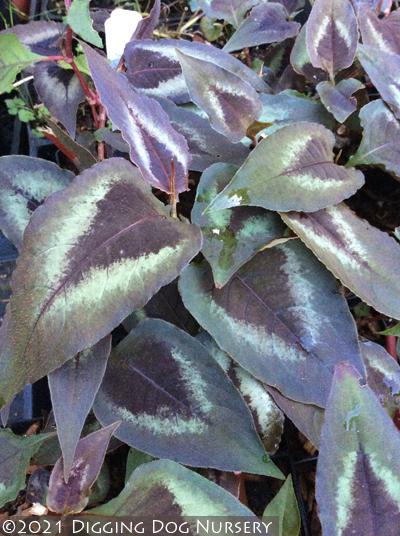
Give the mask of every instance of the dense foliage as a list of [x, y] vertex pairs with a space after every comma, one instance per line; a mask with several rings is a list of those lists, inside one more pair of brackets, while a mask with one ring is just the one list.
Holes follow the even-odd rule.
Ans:
[[[382, 173], [382, 180], [400, 180], [400, 11], [372, 0], [315, 0], [311, 7], [300, 0], [198, 0], [192, 24], [201, 20], [200, 31], [191, 37], [158, 32], [160, 1], [129, 31], [118, 56], [108, 13], [91, 13], [88, 0], [67, 1], [64, 22], [31, 21], [0, 32], [0, 91], [12, 93], [32, 77], [36, 103], [29, 116], [38, 133], [52, 141], [65, 157], [64, 169], [49, 161], [17, 155], [0, 157], [0, 228], [20, 252], [11, 282], [12, 292], [0, 333], [0, 407], [4, 426], [12, 400], [25, 386], [47, 376], [60, 449], [50, 426], [29, 437], [15, 435], [8, 429], [0, 429], [0, 507], [15, 499], [23, 487], [31, 458], [38, 467], [53, 465], [45, 504], [55, 513], [78, 513], [97, 504], [91, 513], [111, 515], [152, 514], [254, 515], [243, 503], [196, 471], [201, 468], [287, 479], [264, 513], [279, 515], [283, 536], [298, 536], [301, 527], [291, 479], [269, 458], [278, 450], [285, 414], [319, 451], [316, 491], [323, 536], [397, 536], [400, 519], [400, 436], [393, 420], [399, 411], [400, 367], [378, 342], [382, 336], [375, 332], [373, 341], [362, 338], [347, 298], [358, 295], [367, 310], [376, 312], [389, 338], [399, 333], [394, 321], [400, 319], [400, 249], [395, 229], [381, 229], [357, 215], [351, 201], [364, 187], [368, 174]], [[112, 435], [130, 447], [125, 488], [111, 502], [104, 502], [105, 458]], [[10, 95], [9, 108], [17, 113], [25, 108]], [[103, 52], [104, 25], [107, 56]]]

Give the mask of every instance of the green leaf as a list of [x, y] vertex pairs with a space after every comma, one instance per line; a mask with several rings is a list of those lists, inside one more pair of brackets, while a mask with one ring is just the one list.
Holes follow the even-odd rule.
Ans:
[[13, 89], [12, 83], [14, 83], [17, 76], [21, 71], [36, 61], [43, 59], [43, 56], [33, 53], [21, 43], [16, 35], [9, 33], [11, 34], [6, 34], [0, 35], [0, 93], [9, 92]]
[[103, 44], [99, 34], [93, 28], [93, 23], [90, 14], [89, 6], [90, 0], [72, 0], [72, 2], [64, 22], [69, 25], [77, 35], [81, 37], [86, 41], [97, 47], [102, 48]]
[[200, 226], [203, 233], [203, 245], [202, 252], [212, 267], [215, 284], [220, 289], [238, 269], [257, 253], [263, 246], [269, 246], [284, 236], [285, 227], [278, 214], [255, 207], [240, 207], [202, 214], [204, 210], [230, 181], [237, 170], [237, 166], [226, 164], [214, 164], [203, 172], [197, 190], [196, 199], [191, 214], [192, 222]]
[[92, 346], [105, 336], [135, 309], [141, 308], [160, 288], [173, 280], [201, 248], [201, 234], [197, 227], [169, 217], [167, 208], [152, 195], [150, 186], [145, 183], [137, 168], [122, 158], [111, 158], [94, 166], [75, 178], [69, 187], [49, 197], [38, 211], [34, 213], [25, 231], [22, 252], [13, 275], [13, 294], [9, 303], [10, 321], [1, 333], [4, 338], [0, 347], [0, 385], [1, 405], [9, 401], [25, 384], [33, 382], [54, 370], [83, 350]]
[[393, 335], [399, 337], [400, 337], [400, 323], [397, 323], [397, 324], [380, 332], [379, 333], [383, 335]]
[[289, 475], [279, 491], [266, 508], [262, 517], [273, 517], [275, 516], [279, 518], [279, 533], [283, 536], [299, 536], [301, 527], [300, 514], [292, 481], [292, 476]]
[[345, 168], [334, 163], [333, 149], [335, 142], [333, 133], [318, 123], [300, 122], [285, 126], [261, 141], [251, 153], [227, 186], [209, 206], [208, 211], [214, 211], [239, 206], [254, 206], [286, 212], [292, 210], [311, 212], [330, 205], [338, 203], [354, 194], [364, 183], [364, 175], [357, 170]]
[[221, 36], [222, 32], [222, 24], [217, 22], [213, 19], [203, 16], [200, 22], [200, 26], [201, 30], [207, 41], [212, 42], [217, 40]]
[[86, 513], [102, 516], [150, 516], [154, 519], [155, 517], [164, 516], [184, 517], [189, 516], [251, 516], [249, 520], [255, 515], [238, 501], [234, 496], [209, 480], [190, 470], [172, 461], [166, 460], [160, 460], [143, 464], [134, 471], [120, 495], [106, 504], [91, 510]]
[[155, 458], [148, 454], [133, 448], [130, 448], [127, 458], [126, 466], [125, 481], [126, 485], [132, 474], [140, 465], [153, 461]]
[[35, 436], [25, 437], [15, 435], [10, 429], [0, 429], [0, 507], [17, 497], [19, 491], [25, 487], [26, 476], [26, 472], [32, 457], [44, 441], [54, 434], [40, 434]]

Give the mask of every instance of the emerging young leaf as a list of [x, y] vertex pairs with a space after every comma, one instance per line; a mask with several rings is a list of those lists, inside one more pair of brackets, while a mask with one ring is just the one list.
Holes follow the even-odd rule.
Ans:
[[363, 44], [380, 49], [383, 56], [387, 53], [400, 54], [400, 11], [397, 9], [388, 14], [384, 18], [379, 18], [375, 11], [364, 5], [359, 14], [359, 21], [362, 40]]
[[87, 513], [102, 516], [139, 516], [157, 517], [164, 516], [177, 518], [191, 516], [253, 516], [252, 512], [242, 504], [231, 494], [209, 480], [190, 470], [170, 460], [160, 460], [143, 464], [134, 471], [120, 495], [106, 504], [91, 510]]
[[279, 519], [279, 529], [281, 535], [288, 536], [300, 536], [301, 524], [300, 514], [291, 475], [289, 475], [279, 491], [267, 506], [262, 517], [272, 517], [277, 516]]
[[381, 406], [377, 398], [368, 386], [359, 384], [361, 379], [352, 366], [343, 363], [337, 366], [326, 410], [317, 468], [316, 494], [324, 536], [362, 534], [366, 536], [397, 536], [400, 519], [400, 462], [398, 454], [400, 447], [400, 437], [399, 432]]
[[307, 22], [306, 33], [306, 43], [309, 56], [313, 66], [324, 69], [329, 75], [332, 81], [336, 73], [341, 70], [350, 66], [353, 62], [357, 48], [358, 36], [358, 29], [356, 16], [351, 1], [347, 0], [315, 0], [309, 17]]
[[144, 306], [158, 289], [175, 279], [182, 269], [201, 248], [201, 233], [196, 227], [168, 217], [166, 207], [151, 194], [151, 190], [134, 167], [124, 159], [114, 158], [97, 164], [77, 177], [68, 188], [51, 196], [33, 215], [24, 235], [24, 246], [16, 269], [13, 274], [13, 293], [10, 303], [11, 318], [5, 335], [6, 342], [1, 345], [0, 376], [1, 406], [8, 402], [25, 384], [33, 382], [59, 367], [66, 361], [104, 337], [133, 310]]
[[126, 46], [124, 55], [127, 69], [126, 74], [133, 87], [151, 96], [163, 98], [171, 98], [176, 104], [190, 102], [187, 86], [180, 65], [177, 54], [177, 50], [197, 59], [209, 62], [238, 76], [258, 91], [267, 91], [268, 87], [259, 76], [240, 61], [227, 53], [215, 47], [200, 43], [183, 40], [165, 39], [159, 41], [142, 40], [138, 41], [132, 41]]
[[200, 226], [203, 234], [203, 245], [202, 252], [211, 266], [216, 287], [220, 288], [226, 284], [234, 273], [264, 246], [273, 245], [275, 240], [280, 239], [284, 236], [285, 227], [280, 217], [275, 213], [254, 207], [240, 207], [202, 214], [204, 210], [225, 187], [237, 171], [237, 166], [226, 164], [214, 164], [202, 174], [197, 190], [195, 203], [191, 213], [192, 222]]
[[201, 331], [197, 338], [207, 349], [211, 355], [224, 370], [242, 395], [248, 406], [251, 411], [257, 431], [260, 435], [266, 450], [269, 454], [274, 454], [278, 449], [283, 431], [284, 421], [284, 415], [274, 403], [272, 398], [269, 394], [266, 386], [248, 373], [245, 369], [238, 365], [230, 358], [228, 354], [220, 349], [210, 335], [206, 331]]
[[300, 27], [299, 23], [287, 20], [288, 14], [283, 4], [272, 2], [267, 3], [261, 3], [252, 9], [251, 13], [243, 22], [237, 30], [228, 41], [224, 47], [225, 52], [231, 52], [245, 48], [264, 44], [284, 41], [286, 39], [296, 36], [299, 31]]
[[0, 36], [7, 34], [14, 34], [22, 44], [29, 48], [32, 53], [38, 54], [44, 56], [59, 54], [60, 52], [61, 41], [65, 28], [64, 24], [45, 20], [39, 21], [32, 21], [22, 24], [17, 24], [0, 32]]
[[30, 460], [35, 452], [38, 450], [40, 446], [51, 434], [40, 434], [35, 436], [25, 437], [14, 435], [12, 431], [7, 429], [0, 429], [0, 507], [17, 497], [19, 491], [25, 486], [26, 478], [26, 472], [28, 468]]
[[188, 166], [190, 158], [186, 141], [184, 137], [173, 129], [167, 115], [157, 101], [139, 93], [133, 89], [124, 75], [116, 72], [103, 57], [88, 46], [84, 45], [85, 52], [96, 88], [112, 122], [120, 129], [123, 137], [129, 143], [131, 160], [139, 167], [144, 178], [155, 187], [167, 192], [176, 191], [177, 193], [187, 190], [187, 180]]
[[74, 176], [71, 172], [62, 169], [52, 162], [38, 158], [29, 157], [20, 155], [12, 155], [0, 157], [0, 229], [19, 250], [21, 249], [24, 231], [34, 210], [51, 194], [68, 186]]
[[61, 367], [49, 374], [48, 379], [53, 411], [57, 427], [57, 432], [63, 456], [64, 481], [68, 481], [74, 458], [76, 448], [87, 416], [91, 409], [105, 372], [107, 361], [111, 348], [111, 337], [108, 336], [89, 349], [83, 351], [74, 358], [68, 361]]
[[276, 387], [285, 395], [296, 400], [324, 407], [331, 383], [334, 364], [342, 359], [344, 355], [362, 371], [363, 369], [356, 334], [355, 326], [346, 303], [333, 277], [307, 250], [298, 240], [292, 240], [259, 253], [235, 274], [222, 290], [214, 289], [211, 271], [206, 263], [189, 265], [181, 275], [179, 285], [184, 304], [201, 325], [232, 358], [261, 381]]
[[366, 221], [358, 217], [352, 210], [343, 203], [311, 214], [291, 213], [281, 215], [284, 221], [302, 240], [340, 281], [368, 304], [390, 317], [400, 319], [400, 303], [397, 297], [400, 290], [400, 246], [394, 238], [372, 226]]
[[342, 80], [335, 85], [328, 81], [321, 81], [316, 87], [318, 93], [322, 102], [326, 108], [335, 118], [338, 122], [343, 123], [357, 108], [357, 100], [351, 95], [365, 86], [360, 81], [351, 78]]
[[148, 16], [140, 21], [131, 39], [133, 40], [144, 39], [149, 39], [153, 37], [153, 33], [159, 22], [161, 7], [161, 0], [154, 0], [153, 6]]
[[64, 515], [69, 514], [78, 513], [82, 511], [88, 503], [89, 499], [90, 490], [99, 475], [111, 437], [119, 426], [119, 422], [116, 422], [91, 434], [80, 440], [77, 446], [74, 461], [71, 469], [70, 476], [67, 483], [64, 479], [63, 459], [61, 458], [57, 461], [52, 471], [49, 484], [49, 489], [47, 497], [47, 507], [53, 512]]
[[52, 62], [38, 62], [34, 68], [34, 85], [40, 99], [56, 119], [62, 123], [71, 137], [75, 138], [76, 124], [76, 116], [79, 105], [85, 98], [83, 90], [75, 73], [71, 70], [64, 69]]
[[345, 168], [334, 163], [333, 159], [334, 135], [323, 126], [315, 123], [299, 122], [282, 127], [259, 143], [236, 173], [229, 184], [215, 199], [210, 205], [208, 212], [239, 206], [257, 206], [272, 210], [286, 211], [295, 210], [310, 212], [338, 203], [354, 194], [364, 183], [364, 175], [357, 170]]
[[227, 137], [233, 142], [239, 142], [246, 134], [248, 127], [257, 119], [261, 112], [261, 104], [258, 94], [249, 83], [243, 80], [237, 75], [215, 64], [189, 55], [177, 49], [176, 53], [179, 60], [191, 99], [198, 106], [207, 113], [211, 124], [214, 129]]
[[243, 20], [246, 14], [246, 12], [259, 3], [259, 0], [198, 0], [197, 2], [200, 8], [206, 13], [209, 18], [222, 19], [230, 23], [235, 27], [238, 27]]
[[382, 100], [378, 99], [371, 102], [363, 107], [360, 111], [359, 115], [363, 131], [363, 137], [357, 151], [349, 160], [348, 165], [354, 166], [361, 165], [382, 165], [389, 172], [393, 173], [400, 178], [400, 147], [398, 142], [400, 135], [400, 122]]
[[34, 62], [42, 60], [44, 58], [37, 54], [33, 53], [21, 43], [16, 35], [9, 33], [9, 34], [0, 34], [0, 94], [2, 93], [11, 91], [16, 78], [19, 73]]
[[170, 459], [196, 467], [210, 467], [228, 471], [242, 471], [281, 478], [281, 473], [268, 459], [257, 435], [249, 412], [236, 390], [223, 371], [199, 342], [174, 326], [161, 320], [149, 319], [144, 321], [123, 340], [111, 354], [103, 382], [95, 401], [94, 410], [97, 419], [104, 425], [117, 420], [123, 421], [115, 435], [129, 445], [157, 457]]
[[88, 42], [97, 47], [102, 48], [103, 44], [99, 35], [93, 28], [93, 23], [90, 15], [89, 6], [90, 0], [72, 0], [71, 6], [69, 7], [65, 21], [73, 30], [78, 35]]

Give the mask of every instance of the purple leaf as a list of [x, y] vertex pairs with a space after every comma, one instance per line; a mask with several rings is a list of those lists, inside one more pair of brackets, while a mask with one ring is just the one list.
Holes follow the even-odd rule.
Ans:
[[400, 245], [394, 238], [372, 226], [366, 221], [360, 218], [349, 208], [342, 203], [310, 214], [292, 212], [281, 215], [286, 224], [290, 227], [340, 281], [357, 295], [365, 302], [389, 317], [400, 319], [400, 304], [398, 298], [400, 290]]
[[153, 33], [159, 22], [161, 6], [161, 0], [155, 0], [152, 8], [148, 16], [140, 21], [131, 39], [131, 40], [135, 40], [146, 39], [152, 38]]
[[247, 12], [254, 6], [261, 2], [258, 0], [197, 0], [197, 3], [202, 10], [206, 13], [209, 18], [220, 19], [225, 20], [237, 28], [243, 20]]
[[202, 327], [212, 335], [219, 347], [228, 353], [233, 359], [261, 381], [278, 388], [284, 395], [299, 401], [324, 406], [327, 398], [332, 378], [334, 364], [342, 360], [344, 354], [363, 372], [355, 326], [346, 302], [335, 280], [320, 262], [311, 255], [299, 240], [292, 240], [260, 252], [241, 268], [221, 290], [214, 288], [211, 270], [205, 262], [198, 264], [193, 263], [184, 270], [178, 283], [184, 304]]
[[357, 108], [357, 100], [352, 95], [357, 91], [363, 88], [364, 86], [361, 82], [352, 78], [340, 81], [338, 84], [334, 85], [328, 81], [321, 81], [316, 87], [318, 93], [322, 102], [326, 108], [335, 118], [338, 122], [343, 123]]
[[168, 117], [157, 101], [135, 91], [124, 75], [116, 72], [103, 57], [88, 46], [83, 45], [88, 62], [96, 88], [112, 122], [120, 129], [123, 137], [129, 143], [131, 160], [138, 166], [145, 180], [155, 187], [167, 192], [171, 192], [171, 186], [177, 193], [187, 190], [188, 186], [187, 179], [188, 167], [190, 156], [185, 138], [173, 129]]
[[372, 11], [368, 6], [363, 6], [359, 13], [359, 22], [362, 40], [363, 44], [380, 49], [383, 57], [388, 52], [396, 54], [400, 54], [400, 10], [395, 10], [388, 15], [381, 19], [377, 16], [376, 12]]
[[62, 366], [48, 375], [48, 379], [53, 410], [57, 428], [57, 432], [63, 456], [64, 480], [68, 481], [74, 458], [76, 448], [87, 416], [92, 407], [96, 395], [104, 375], [108, 357], [111, 349], [111, 337], [107, 336], [90, 349], [83, 351], [74, 358], [68, 361]]
[[160, 41], [132, 41], [127, 45], [124, 53], [128, 79], [134, 87], [151, 96], [171, 99], [178, 104], [191, 101], [178, 58], [177, 50], [194, 58], [211, 63], [234, 74], [252, 86], [256, 91], [268, 91], [268, 87], [258, 75], [238, 60], [227, 53], [210, 45], [182, 40], [164, 39]]
[[0, 35], [12, 33], [18, 37], [19, 41], [29, 48], [33, 53], [45, 56], [59, 54], [61, 45], [61, 40], [66, 27], [60, 23], [48, 21], [32, 21], [26, 24], [18, 24], [0, 32]]
[[328, 77], [324, 70], [317, 68], [312, 65], [310, 57], [307, 50], [306, 41], [306, 32], [307, 24], [304, 24], [297, 36], [290, 55], [290, 62], [295, 72], [302, 75], [306, 78], [314, 83], [324, 80]]
[[399, 489], [400, 459], [398, 454], [400, 449], [400, 434], [380, 404], [377, 398], [368, 386], [360, 384], [361, 379], [357, 371], [348, 363], [337, 365], [327, 406], [322, 431], [317, 469], [316, 492], [321, 522], [324, 536], [352, 535], [375, 536], [397, 536], [400, 519], [400, 500]]
[[89, 500], [90, 490], [99, 475], [105, 456], [110, 439], [117, 429], [120, 423], [115, 421], [114, 423], [95, 432], [80, 440], [77, 446], [75, 455], [69, 478], [67, 482], [64, 479], [63, 459], [59, 458], [54, 467], [50, 476], [49, 487], [47, 498], [47, 507], [53, 512], [65, 515], [82, 512]]
[[246, 134], [248, 128], [260, 115], [262, 107], [260, 99], [257, 93], [250, 84], [244, 81], [238, 76], [212, 63], [188, 55], [176, 50], [191, 98], [194, 103], [207, 113], [212, 127], [218, 132], [224, 135], [233, 142], [239, 142]]
[[253, 8], [249, 16], [247, 17], [228, 41], [224, 47], [224, 51], [229, 52], [243, 49], [243, 48], [256, 46], [268, 43], [281, 42], [288, 38], [295, 37], [299, 31], [300, 27], [299, 23], [287, 20], [288, 15], [286, 9], [282, 4], [272, 2], [270, 3], [263, 3]]
[[350, 0], [315, 0], [309, 17], [307, 22], [306, 33], [306, 39], [307, 49], [313, 66], [324, 69], [329, 75], [332, 81], [337, 72], [351, 65], [354, 59], [356, 51], [358, 39], [358, 32], [356, 16]]
[[85, 95], [77, 77], [73, 71], [61, 68], [57, 64], [50, 62], [37, 62], [34, 67], [34, 84], [40, 100], [48, 109], [51, 113], [66, 129], [72, 138], [75, 138], [76, 126], [76, 117], [79, 104], [85, 100]]
[[160, 288], [173, 280], [201, 248], [201, 234], [198, 228], [167, 216], [167, 208], [152, 195], [150, 187], [143, 179], [137, 169], [125, 159], [113, 158], [97, 164], [74, 179], [69, 187], [50, 196], [33, 215], [24, 234], [24, 244], [12, 281], [13, 294], [9, 303], [10, 317], [4, 343], [0, 345], [0, 395], [0, 407], [7, 403], [25, 384], [33, 382], [54, 370], [83, 350], [92, 346], [104, 337], [135, 309], [141, 308]]

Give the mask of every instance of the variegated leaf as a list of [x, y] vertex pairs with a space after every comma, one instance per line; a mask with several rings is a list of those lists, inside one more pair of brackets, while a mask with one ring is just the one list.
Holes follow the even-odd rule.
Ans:
[[369, 6], [363, 6], [359, 13], [359, 21], [362, 40], [363, 44], [380, 49], [382, 54], [389, 53], [400, 54], [400, 11], [396, 9], [383, 18], [379, 18], [376, 12], [372, 10]]
[[245, 144], [239, 143], [233, 144], [224, 136], [212, 128], [208, 119], [207, 119], [192, 109], [177, 106], [169, 99], [160, 99], [159, 101], [163, 109], [168, 115], [173, 127], [186, 138], [192, 159], [190, 165], [190, 169], [197, 171], [202, 171], [211, 165], [217, 162], [227, 162], [238, 165], [242, 164], [249, 152], [249, 148]]
[[171, 98], [176, 104], [190, 102], [189, 94], [177, 55], [177, 50], [194, 58], [211, 63], [236, 75], [258, 91], [267, 91], [268, 87], [258, 75], [237, 59], [225, 52], [213, 46], [195, 42], [191, 42], [183, 40], [165, 39], [159, 41], [142, 40], [138, 41], [132, 41], [126, 46], [124, 54], [127, 70], [126, 74], [133, 87], [151, 96], [163, 98]]
[[257, 93], [250, 84], [231, 72], [215, 64], [189, 55], [178, 50], [176, 51], [188, 89], [191, 100], [208, 115], [212, 127], [233, 142], [239, 142], [246, 134], [248, 127], [257, 119], [261, 112], [261, 103]]
[[284, 416], [269, 394], [266, 386], [248, 373], [247, 371], [233, 361], [228, 354], [220, 349], [210, 335], [206, 331], [201, 331], [197, 338], [207, 349], [211, 355], [223, 369], [230, 378], [242, 395], [250, 410], [257, 430], [263, 442], [265, 448], [268, 453], [274, 454], [278, 449], [283, 431], [284, 421]]
[[237, 167], [229, 164], [214, 164], [202, 174], [197, 190], [195, 203], [193, 207], [191, 216], [192, 222], [201, 227], [203, 235], [203, 245], [202, 252], [211, 266], [216, 287], [220, 288], [226, 284], [234, 273], [259, 251], [264, 246], [273, 245], [275, 240], [280, 239], [284, 236], [285, 227], [278, 215], [272, 212], [254, 207], [240, 207], [203, 214], [205, 209], [226, 186], [237, 171]]
[[14, 500], [17, 496], [19, 491], [24, 488], [26, 481], [26, 474], [31, 458], [41, 445], [51, 434], [41, 434], [28, 437], [17, 436], [10, 429], [0, 429], [0, 507], [2, 507], [8, 502]]
[[249, 412], [236, 390], [223, 371], [199, 342], [174, 326], [161, 320], [149, 319], [144, 321], [123, 340], [111, 354], [103, 382], [95, 401], [94, 409], [97, 419], [104, 425], [117, 420], [123, 421], [115, 436], [129, 445], [156, 457], [167, 458], [197, 467], [211, 467], [229, 471], [242, 471], [259, 474], [264, 474], [280, 478], [282, 474], [268, 459], [257, 435]]
[[200, 324], [233, 359], [260, 380], [279, 389], [284, 395], [299, 401], [324, 406], [331, 382], [334, 364], [342, 359], [344, 355], [362, 371], [363, 369], [356, 334], [355, 326], [346, 303], [333, 277], [307, 250], [298, 240], [292, 240], [259, 253], [231, 278], [230, 282], [221, 290], [214, 289], [211, 271], [205, 262], [199, 265], [193, 263], [184, 270], [180, 278], [179, 287], [185, 305]]
[[64, 24], [45, 20], [33, 21], [23, 24], [17, 24], [0, 32], [0, 35], [7, 34], [13, 34], [17, 36], [21, 43], [29, 48], [33, 53], [45, 56], [57, 54], [60, 50], [62, 37], [65, 30]]
[[350, 0], [315, 0], [307, 22], [306, 33], [306, 43], [308, 52], [312, 65], [315, 67], [324, 69], [329, 75], [332, 81], [337, 72], [349, 66], [353, 63], [357, 47], [358, 37], [358, 29], [356, 16], [352, 4]]
[[197, 0], [198, 4], [210, 18], [221, 19], [225, 20], [237, 28], [243, 20], [248, 10], [249, 10], [260, 2], [260, 0]]
[[269, 43], [280, 42], [296, 36], [300, 28], [300, 24], [296, 22], [287, 20], [288, 14], [285, 8], [281, 3], [271, 2], [265, 3], [263, 2], [253, 8], [249, 16], [247, 17], [228, 41], [224, 47], [225, 52], [231, 52], [245, 48]]
[[339, 123], [344, 123], [349, 116], [357, 110], [357, 102], [356, 98], [352, 96], [355, 92], [363, 88], [364, 86], [360, 81], [352, 78], [342, 80], [335, 85], [328, 81], [321, 81], [316, 87], [318, 93], [322, 102], [326, 108], [335, 118]]
[[49, 195], [68, 186], [73, 178], [73, 174], [67, 170], [63, 170], [54, 163], [42, 159], [18, 155], [0, 157], [0, 227], [2, 231], [17, 248], [21, 250], [24, 231], [33, 212]]
[[371, 102], [363, 107], [360, 111], [359, 115], [363, 131], [363, 136], [357, 151], [349, 160], [348, 165], [354, 166], [361, 165], [382, 165], [388, 172], [393, 173], [400, 178], [400, 146], [398, 142], [400, 135], [400, 122], [382, 100], [378, 99]]
[[397, 536], [400, 519], [400, 460], [398, 454], [400, 447], [400, 434], [379, 403], [377, 398], [368, 386], [360, 385], [361, 379], [356, 370], [348, 364], [339, 364], [336, 369], [323, 424], [317, 470], [316, 493], [324, 536], [348, 536], [358, 534], [365, 536]]
[[101, 383], [105, 372], [107, 361], [111, 348], [111, 337], [108, 336], [89, 349], [83, 351], [74, 358], [68, 361], [61, 367], [49, 374], [48, 379], [53, 411], [57, 427], [57, 432], [63, 456], [64, 480], [68, 481], [73, 462], [76, 449], [83, 427]]
[[307, 50], [306, 39], [306, 30], [307, 24], [304, 24], [297, 36], [290, 55], [290, 62], [295, 72], [302, 75], [314, 83], [324, 80], [328, 77], [327, 73], [323, 70], [313, 66]]
[[107, 448], [111, 437], [119, 426], [119, 421], [114, 423], [95, 432], [87, 436], [80, 440], [77, 446], [73, 463], [70, 473], [68, 481], [64, 480], [63, 458], [58, 459], [51, 473], [47, 498], [47, 507], [53, 512], [63, 515], [77, 513], [81, 512], [88, 504], [90, 491], [98, 477], [103, 464]]
[[8, 402], [26, 383], [32, 383], [60, 366], [79, 352], [93, 345], [111, 331], [134, 309], [142, 307], [159, 288], [175, 279], [182, 269], [201, 248], [201, 234], [196, 227], [168, 217], [166, 207], [155, 198], [137, 170], [127, 160], [114, 158], [97, 164], [77, 177], [69, 187], [52, 195], [39, 210], [35, 211], [25, 232], [23, 249], [12, 282], [13, 293], [10, 303], [11, 316], [7, 331], [3, 334], [6, 341], [1, 347], [0, 362], [1, 375], [0, 384], [1, 406]]
[[397, 74], [400, 70], [400, 55], [388, 52], [383, 53], [379, 48], [365, 45], [358, 45], [357, 56], [363, 67], [374, 85], [379, 92], [382, 98], [392, 109], [397, 118], [400, 119], [400, 81]]
[[152, 518], [161, 517], [173, 517], [204, 516], [248, 516], [252, 520], [253, 513], [231, 494], [209, 480], [190, 470], [170, 460], [160, 460], [143, 464], [134, 471], [120, 495], [106, 504], [88, 511], [89, 514], [101, 516], [147, 516]]
[[301, 521], [299, 509], [294, 489], [291, 475], [289, 475], [279, 491], [267, 506], [263, 514], [263, 517], [272, 517], [277, 516], [279, 519], [279, 529], [281, 535], [288, 536], [299, 536], [301, 528]]
[[190, 159], [186, 139], [173, 128], [168, 117], [157, 101], [139, 93], [133, 89], [124, 75], [116, 72], [104, 58], [88, 46], [84, 45], [84, 49], [96, 88], [113, 124], [120, 129], [123, 137], [129, 143], [131, 160], [139, 167], [144, 178], [155, 187], [167, 192], [176, 191], [177, 193], [187, 190], [188, 186], [187, 179], [188, 167]]
[[72, 138], [75, 138], [77, 112], [79, 105], [85, 98], [84, 92], [78, 79], [73, 71], [64, 69], [52, 62], [39, 62], [34, 67], [34, 84], [40, 100], [57, 120], [60, 121]]
[[386, 233], [372, 226], [366, 221], [358, 217], [352, 210], [343, 203], [311, 214], [294, 213], [282, 214], [283, 220], [302, 240], [337, 278], [365, 302], [386, 315], [400, 320], [400, 303], [397, 297], [400, 290], [400, 246], [397, 241]]
[[354, 194], [364, 183], [364, 175], [355, 169], [345, 168], [334, 163], [333, 149], [335, 142], [334, 134], [321, 125], [314, 123], [300, 122], [284, 126], [266, 138], [257, 145], [226, 187], [210, 205], [208, 212], [239, 206], [258, 206], [266, 209], [284, 211], [297, 210], [312, 212], [324, 207], [338, 203]]

